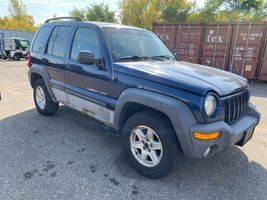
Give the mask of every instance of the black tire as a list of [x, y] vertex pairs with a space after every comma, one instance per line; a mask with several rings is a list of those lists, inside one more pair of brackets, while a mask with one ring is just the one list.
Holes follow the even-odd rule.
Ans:
[[[59, 106], [59, 104], [54, 102], [49, 94], [47, 90], [44, 82], [43, 79], [37, 79], [39, 80], [35, 81], [33, 89], [33, 96], [35, 104], [37, 110], [41, 115], [48, 116], [54, 115], [57, 111]], [[45, 96], [45, 107], [43, 109], [39, 107], [39, 106], [36, 99], [36, 91], [37, 87], [41, 87], [43, 89]]]
[[19, 61], [20, 59], [20, 55], [19, 54], [15, 54], [13, 58], [15, 60]]
[[[163, 177], [170, 173], [173, 167], [176, 166], [177, 158], [181, 155], [181, 151], [174, 131], [168, 119], [163, 115], [157, 112], [153, 111], [143, 111], [134, 115], [128, 119], [123, 128], [123, 132], [121, 136], [122, 138], [123, 145], [127, 158], [132, 166], [142, 175], [149, 178], [154, 179], [158, 179]], [[149, 127], [156, 133], [160, 140], [162, 145], [163, 153], [160, 162], [156, 166], [150, 167], [145, 166], [138, 161], [133, 154], [131, 150], [130, 143], [130, 139], [132, 130], [141, 125]]]

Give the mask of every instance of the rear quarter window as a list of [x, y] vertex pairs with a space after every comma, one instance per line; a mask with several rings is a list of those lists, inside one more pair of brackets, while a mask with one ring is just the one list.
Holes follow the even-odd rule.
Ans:
[[50, 38], [50, 40], [48, 46], [47, 53], [52, 55], [60, 57], [64, 57], [65, 53], [67, 50], [67, 46], [70, 39], [72, 28], [73, 27], [67, 27], [61, 26], [57, 28], [55, 28]]
[[35, 39], [33, 44], [32, 51], [37, 52], [41, 52], [45, 48], [50, 32], [50, 28], [48, 27], [42, 27], [38, 32]]

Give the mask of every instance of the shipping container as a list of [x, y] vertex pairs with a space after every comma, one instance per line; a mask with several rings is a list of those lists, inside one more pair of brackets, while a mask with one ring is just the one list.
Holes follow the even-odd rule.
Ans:
[[263, 81], [267, 81], [267, 32], [266, 28], [264, 32], [264, 36], [262, 37], [264, 37], [263, 42], [264, 45], [261, 52], [260, 59], [260, 66], [258, 70], [258, 79]]
[[260, 65], [259, 60], [260, 50], [263, 44], [262, 42], [262, 38], [265, 27], [265, 24], [235, 24], [233, 28], [231, 47], [228, 66], [229, 66], [228, 71], [232, 72], [245, 77], [251, 80], [256, 79], [256, 74], [257, 68]]
[[153, 26], [153, 31], [168, 47], [171, 51], [174, 51], [175, 43], [175, 36], [176, 28], [175, 24], [170, 24], [154, 23]]
[[267, 35], [266, 31], [267, 25], [263, 23], [247, 23], [227, 24], [223, 23], [215, 24], [181, 24], [159, 23], [154, 23], [153, 31], [166, 43], [169, 48], [175, 52], [180, 60], [188, 61], [194, 63], [199, 63], [220, 69], [227, 70], [231, 72], [245, 77], [251, 80], [259, 79], [260, 80], [267, 80], [267, 39]]
[[266, 55], [265, 54], [265, 59], [262, 66], [261, 67], [259, 78], [259, 80], [266, 81], [267, 81], [267, 53], [265, 53]]
[[206, 24], [204, 28], [204, 38], [203, 49], [202, 64], [205, 65], [225, 70], [227, 70], [227, 67], [229, 55], [229, 51], [231, 44], [231, 38], [233, 26], [230, 25], [232, 24]]
[[186, 61], [194, 63], [201, 63], [201, 60], [200, 60], [202, 52], [201, 44], [202, 38], [203, 26], [198, 24], [176, 24], [177, 29], [176, 32], [176, 41], [174, 49], [177, 55], [180, 60]]

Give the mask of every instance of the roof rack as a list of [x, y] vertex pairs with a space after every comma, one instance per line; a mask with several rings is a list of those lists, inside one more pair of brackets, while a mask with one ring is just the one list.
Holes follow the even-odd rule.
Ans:
[[48, 22], [58, 20], [65, 19], [69, 19], [77, 21], [84, 21], [79, 17], [58, 17], [54, 18], [48, 19], [44, 22], [46, 23], [50, 23]]

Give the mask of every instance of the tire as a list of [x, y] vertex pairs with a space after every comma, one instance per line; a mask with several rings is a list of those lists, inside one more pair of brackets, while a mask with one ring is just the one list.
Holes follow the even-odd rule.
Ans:
[[19, 61], [20, 59], [20, 55], [19, 54], [15, 54], [13, 57], [13, 59]]
[[59, 104], [54, 102], [49, 94], [47, 90], [44, 82], [43, 79], [37, 79], [39, 80], [35, 81], [33, 89], [33, 96], [35, 104], [37, 110], [41, 115], [48, 116], [54, 115], [57, 111], [59, 106]]
[[[181, 156], [181, 151], [174, 131], [168, 119], [164, 116], [154, 111], [143, 111], [134, 115], [128, 119], [123, 128], [122, 136], [122, 141], [125, 153], [131, 165], [142, 175], [149, 178], [154, 179], [158, 179], [163, 177], [170, 173], [172, 169], [176, 164], [179, 153]], [[143, 136], [148, 137], [148, 133], [154, 132], [152, 137], [153, 142], [150, 140], [140, 143], [140, 140], [136, 133], [141, 130]], [[145, 161], [140, 161], [144, 152], [145, 157], [146, 157]], [[131, 144], [137, 145], [139, 147], [135, 148]], [[161, 148], [163, 150], [157, 150]], [[153, 145], [149, 147], [152, 143]], [[152, 161], [152, 156], [154, 158]], [[134, 143], [130, 142], [134, 141]]]

